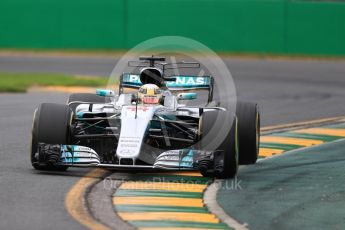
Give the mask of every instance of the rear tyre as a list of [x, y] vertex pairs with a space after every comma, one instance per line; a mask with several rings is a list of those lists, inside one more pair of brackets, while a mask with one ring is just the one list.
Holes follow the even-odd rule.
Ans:
[[237, 104], [236, 113], [238, 118], [239, 136], [239, 164], [244, 165], [255, 164], [258, 158], [259, 151], [260, 133], [260, 116], [257, 104], [244, 102], [238, 102]]
[[[110, 102], [110, 98], [104, 97], [89, 93], [75, 93], [70, 95], [68, 100], [67, 103], [69, 104], [70, 102], [77, 101], [88, 103], [108, 103]], [[83, 103], [74, 103], [70, 105], [69, 106], [75, 114], [76, 107]]]
[[38, 150], [38, 143], [55, 144], [69, 144], [70, 140], [70, 129], [73, 113], [70, 108], [66, 105], [55, 104], [51, 103], [42, 103], [36, 110], [34, 114], [33, 124], [32, 131], [31, 150], [30, 155], [31, 163], [34, 168], [38, 170], [53, 170], [62, 171], [66, 170], [69, 166], [39, 165], [36, 154]]
[[[202, 114], [200, 121], [200, 133], [201, 137], [200, 142], [200, 150], [219, 151], [224, 151], [224, 156], [223, 171], [214, 176], [218, 178], [231, 178], [236, 176], [238, 168], [238, 159], [237, 126], [237, 118], [232, 114], [226, 111], [209, 111]], [[219, 141], [214, 142], [218, 138], [224, 139]], [[225, 135], [220, 135], [225, 129]]]

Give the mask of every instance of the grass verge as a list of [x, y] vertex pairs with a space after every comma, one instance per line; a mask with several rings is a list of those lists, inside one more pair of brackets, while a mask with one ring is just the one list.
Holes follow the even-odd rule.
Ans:
[[90, 77], [78, 76], [62, 74], [54, 74], [48, 73], [50, 74], [38, 73], [8, 73], [0, 72], [0, 92], [26, 92], [29, 87], [36, 86], [77, 86], [98, 87], [102, 87], [106, 86], [108, 82], [108, 78], [98, 77]]

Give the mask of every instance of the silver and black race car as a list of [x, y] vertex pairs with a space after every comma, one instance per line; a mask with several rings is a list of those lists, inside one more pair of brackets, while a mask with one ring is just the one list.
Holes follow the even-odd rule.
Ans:
[[[166, 63], [164, 57], [151, 57], [140, 57], [138, 61], [128, 63], [141, 69], [137, 74], [125, 73], [120, 77], [118, 94], [111, 90], [97, 90], [95, 94], [79, 93], [71, 94], [67, 104], [42, 103], [35, 111], [32, 132], [31, 161], [33, 167], [38, 170], [65, 170], [70, 166], [99, 167], [128, 170], [198, 170], [205, 176], [210, 176], [220, 178], [230, 178], [236, 175], [239, 164], [254, 164], [258, 157], [260, 130], [260, 115], [256, 104], [250, 103], [237, 102], [234, 109], [213, 99], [214, 83], [216, 76], [197, 76], [189, 75], [167, 76], [166, 72], [167, 68], [178, 68], [179, 64], [185, 68], [199, 68], [201, 64], [194, 62]], [[197, 99], [197, 90], [207, 90], [207, 102], [202, 106], [190, 106], [181, 102]], [[155, 88], [145, 87], [153, 84]]]

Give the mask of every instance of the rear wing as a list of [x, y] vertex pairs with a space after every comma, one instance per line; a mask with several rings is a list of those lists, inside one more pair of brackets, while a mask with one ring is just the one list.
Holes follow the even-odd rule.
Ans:
[[[184, 75], [180, 75], [176, 76], [168, 77], [174, 80], [165, 81], [167, 88], [172, 91], [196, 90], [209, 90], [209, 102], [212, 101], [213, 93], [213, 76], [196, 76]], [[123, 93], [123, 89], [126, 88], [139, 89], [142, 85], [139, 75], [135, 74], [125, 73], [120, 76], [119, 93]]]
[[[213, 78], [210, 76], [195, 76], [181, 75], [179, 76], [175, 76], [169, 77], [175, 79], [174, 81], [169, 80], [164, 82], [169, 90], [180, 90], [201, 89], [208, 89], [212, 87], [213, 83]], [[142, 85], [139, 75], [133, 74], [124, 73], [121, 77], [120, 80], [120, 86], [123, 88], [135, 88], [133, 89], [140, 88]]]

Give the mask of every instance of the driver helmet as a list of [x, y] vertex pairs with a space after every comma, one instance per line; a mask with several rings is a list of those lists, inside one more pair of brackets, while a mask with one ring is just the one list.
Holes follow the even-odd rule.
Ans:
[[139, 101], [144, 104], [159, 104], [161, 100], [163, 91], [156, 85], [154, 84], [144, 84], [146, 85], [142, 85], [139, 89], [138, 94]]

